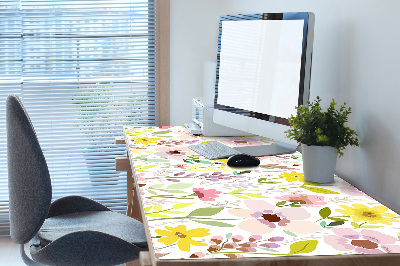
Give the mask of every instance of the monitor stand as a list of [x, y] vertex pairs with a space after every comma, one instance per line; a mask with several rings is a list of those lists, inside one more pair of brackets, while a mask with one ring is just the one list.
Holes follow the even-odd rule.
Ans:
[[243, 147], [234, 147], [234, 149], [243, 153], [246, 154], [257, 157], [263, 156], [276, 155], [285, 154], [289, 154], [294, 152], [297, 150], [297, 146], [292, 145], [277, 141], [277, 142], [274, 143], [269, 145], [247, 146]]

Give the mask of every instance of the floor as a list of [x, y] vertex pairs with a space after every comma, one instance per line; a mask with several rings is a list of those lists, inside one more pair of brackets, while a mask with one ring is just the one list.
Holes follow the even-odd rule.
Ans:
[[20, 246], [12, 242], [11, 238], [9, 237], [0, 237], [0, 266], [21, 266], [25, 265], [20, 255]]

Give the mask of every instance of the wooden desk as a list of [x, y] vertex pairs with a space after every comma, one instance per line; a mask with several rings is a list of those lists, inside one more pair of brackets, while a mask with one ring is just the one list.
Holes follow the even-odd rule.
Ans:
[[140, 208], [149, 242], [149, 253], [142, 256], [143, 261], [148, 260], [153, 265], [241, 265], [291, 265], [372, 265], [380, 264], [400, 265], [400, 216], [336, 176], [334, 183], [325, 185], [307, 182], [303, 180], [301, 154], [262, 157], [260, 167], [237, 170], [226, 165], [226, 159], [208, 160], [192, 151], [186, 146], [216, 140], [232, 146], [262, 144], [270, 141], [256, 137], [244, 137], [214, 138], [190, 135], [183, 127], [124, 127], [124, 134], [135, 182], [134, 187], [142, 193], [140, 197], [128, 195], [130, 207], [128, 214], [139, 217], [134, 211]]

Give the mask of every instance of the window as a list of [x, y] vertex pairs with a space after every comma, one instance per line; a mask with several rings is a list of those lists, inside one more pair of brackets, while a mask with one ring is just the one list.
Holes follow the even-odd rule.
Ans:
[[[122, 135], [122, 125], [158, 125], [161, 119], [160, 114], [169, 112], [160, 112], [160, 98], [169, 98], [168, 86], [162, 89], [164, 94], [158, 93], [162, 84], [161, 75], [166, 76], [167, 70], [160, 69], [160, 61], [169, 61], [168, 57], [160, 57], [161, 50], [160, 41], [160, 17], [170, 12], [159, 13], [158, 8], [169, 9], [169, 1], [157, 0], [100, 0], [92, 1], [70, 0], [8, 0], [0, 2], [0, 166], [0, 235], [7, 235], [9, 230], [5, 118], [5, 100], [9, 93], [17, 94], [22, 100], [32, 120], [49, 167], [53, 188], [53, 199], [72, 194], [85, 196], [96, 200], [117, 211], [126, 211], [126, 173], [115, 172], [114, 161], [115, 155], [125, 155], [125, 146], [114, 144], [116, 136]], [[162, 117], [162, 121], [168, 121], [168, 117]]]

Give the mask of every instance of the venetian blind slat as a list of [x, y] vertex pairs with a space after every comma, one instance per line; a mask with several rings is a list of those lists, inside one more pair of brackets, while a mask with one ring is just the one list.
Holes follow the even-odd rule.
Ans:
[[84, 1], [78, 0], [51, 0], [45, 1], [8, 0], [0, 2], [0, 166], [0, 235], [9, 235], [5, 116], [5, 99], [12, 92], [20, 97], [26, 108], [34, 125], [50, 171], [53, 189], [53, 199], [72, 194], [88, 197], [98, 201], [116, 211], [126, 211], [126, 173], [115, 171], [114, 159], [116, 155], [126, 155], [125, 147], [114, 143], [115, 137], [122, 135], [122, 125], [158, 125], [157, 100], [157, 30], [158, 26], [155, 1], [113, 0]]

